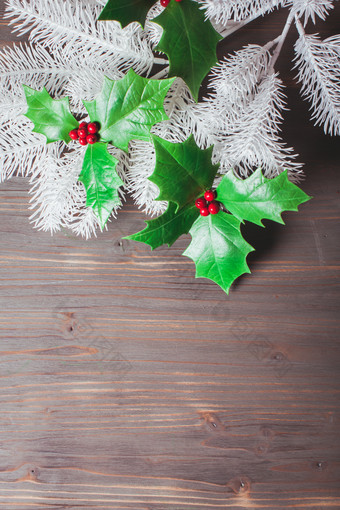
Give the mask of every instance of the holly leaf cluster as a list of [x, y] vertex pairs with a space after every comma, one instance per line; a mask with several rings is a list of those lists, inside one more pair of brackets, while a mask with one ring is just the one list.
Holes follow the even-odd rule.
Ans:
[[[165, 53], [169, 60], [169, 77], [181, 77], [187, 84], [195, 100], [197, 101], [199, 89], [204, 78], [217, 61], [216, 50], [217, 44], [222, 38], [214, 28], [195, 0], [169, 0], [163, 12], [151, 20], [163, 28], [163, 33], [156, 50]], [[132, 22], [137, 20], [143, 27], [147, 13], [154, 3], [154, 0], [109, 0], [99, 17], [99, 20], [115, 20], [120, 22], [123, 27]]]
[[165, 244], [171, 245], [183, 234], [190, 233], [192, 239], [190, 244], [183, 254], [193, 260], [196, 265], [196, 277], [204, 277], [216, 282], [227, 294], [234, 280], [241, 275], [250, 271], [246, 261], [247, 256], [254, 248], [242, 237], [241, 224], [246, 220], [263, 226], [262, 220], [267, 218], [283, 224], [281, 215], [283, 211], [296, 211], [298, 206], [311, 198], [288, 179], [287, 171], [272, 179], [264, 178], [260, 168], [247, 179], [242, 180], [237, 178], [230, 172], [224, 176], [216, 190], [216, 200], [222, 205], [218, 213], [202, 217], [194, 202], [199, 198], [212, 186], [218, 167], [211, 163], [211, 148], [204, 150], [198, 148], [192, 136], [181, 144], [171, 143], [153, 136], [156, 153], [156, 164], [154, 172], [149, 179], [160, 187], [159, 200], [167, 200], [169, 204], [165, 213], [155, 219], [146, 221], [146, 228], [125, 238], [145, 243], [153, 249]]
[[[106, 223], [114, 207], [120, 205], [118, 190], [123, 184], [116, 171], [118, 160], [111, 155], [107, 149], [109, 143], [122, 150], [127, 152], [129, 142], [134, 139], [152, 141], [151, 129], [153, 125], [168, 118], [163, 107], [164, 99], [174, 79], [158, 80], [148, 79], [139, 76], [131, 69], [122, 79], [115, 81], [105, 77], [102, 89], [98, 96], [91, 102], [83, 101], [91, 121], [99, 126], [99, 141], [87, 146], [79, 179], [84, 184], [87, 195], [87, 205], [92, 207], [102, 229]], [[49, 143], [61, 140], [67, 143], [71, 141], [70, 132], [80, 125], [70, 111], [68, 98], [57, 100], [53, 99], [45, 89], [39, 92], [24, 85], [24, 90], [28, 107], [25, 114], [34, 124], [34, 131], [43, 134]]]
[[134, 139], [151, 141], [150, 131], [153, 125], [164, 120], [168, 119], [163, 107], [165, 97], [175, 78], [161, 80], [142, 78], [131, 69], [121, 80], [113, 81], [105, 76], [102, 90], [94, 101], [84, 103], [92, 122], [100, 122], [100, 140], [111, 143], [116, 147], [127, 152], [129, 142]]
[[151, 245], [152, 250], [164, 244], [170, 246], [183, 234], [187, 234], [200, 213], [195, 205], [195, 199], [212, 186], [218, 167], [211, 163], [212, 147], [201, 151], [197, 146], [192, 135], [182, 143], [172, 143], [153, 135], [153, 139], [156, 155], [156, 163], [154, 173], [148, 178], [159, 187], [160, 192], [156, 200], [169, 201], [168, 207], [165, 213], [155, 219], [146, 221], [147, 227], [142, 231], [125, 238], [138, 241]]

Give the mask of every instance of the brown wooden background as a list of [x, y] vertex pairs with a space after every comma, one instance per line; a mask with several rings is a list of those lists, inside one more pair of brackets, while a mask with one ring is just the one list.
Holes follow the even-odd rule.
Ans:
[[[239, 278], [228, 297], [211, 281], [194, 278], [194, 263], [180, 255], [189, 240], [184, 237], [170, 249], [159, 249], [152, 253], [140, 244], [120, 240], [122, 235], [141, 229], [144, 216], [129, 202], [107, 232], [88, 242], [64, 231], [54, 236], [34, 230], [29, 223], [27, 181], [17, 178], [0, 185], [0, 335], [0, 510], [104, 509], [133, 510], [298, 509], [318, 510], [340, 508], [339, 411], [339, 244], [338, 228], [340, 197], [339, 141], [326, 136], [308, 121], [308, 106], [299, 99], [290, 64], [292, 45], [297, 35], [292, 28], [278, 65], [288, 89], [290, 111], [286, 115], [283, 136], [306, 161], [304, 190], [316, 198], [301, 207], [301, 213], [285, 213], [286, 226], [269, 224], [266, 229], [247, 226], [244, 233], [258, 251], [248, 257], [253, 274]], [[277, 12], [255, 22], [220, 45], [220, 56], [249, 42], [266, 42], [279, 34], [286, 12]], [[319, 31], [323, 38], [335, 33], [340, 20], [338, 7], [326, 23], [308, 27], [309, 32]], [[5, 22], [1, 23], [1, 45], [14, 40]]]

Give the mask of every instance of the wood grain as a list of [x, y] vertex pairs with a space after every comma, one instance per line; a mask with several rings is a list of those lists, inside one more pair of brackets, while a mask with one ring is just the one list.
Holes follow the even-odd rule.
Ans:
[[[129, 201], [108, 231], [87, 242], [63, 230], [54, 236], [33, 229], [29, 221], [28, 180], [16, 178], [0, 185], [0, 508], [6, 510], [98, 509], [133, 510], [302, 509], [340, 509], [339, 408], [339, 176], [338, 141], [322, 135], [322, 130], [311, 125], [307, 106], [298, 96], [289, 63], [295, 34], [291, 34], [279, 64], [287, 85], [289, 111], [284, 124], [284, 139], [296, 148], [305, 164], [306, 179], [302, 188], [315, 198], [301, 207], [299, 214], [286, 213], [284, 226], [267, 223], [267, 229], [245, 225], [244, 235], [258, 250], [249, 257], [252, 274], [239, 278], [228, 297], [211, 281], [194, 278], [193, 262], [180, 255], [189, 241], [185, 236], [170, 249], [162, 248], [151, 253], [147, 247], [120, 239], [142, 227], [144, 216]], [[264, 20], [254, 22], [218, 48], [221, 55], [250, 42], [265, 42], [279, 34], [285, 13], [275, 12]], [[329, 21], [316, 27], [323, 37], [334, 33], [339, 17], [339, 7]], [[15, 39], [2, 20], [1, 44], [8, 44]]]

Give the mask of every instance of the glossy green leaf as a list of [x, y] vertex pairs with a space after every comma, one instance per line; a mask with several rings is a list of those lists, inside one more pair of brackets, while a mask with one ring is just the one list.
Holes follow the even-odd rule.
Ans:
[[58, 100], [54, 100], [49, 94], [45, 88], [40, 91], [35, 90], [27, 86], [23, 86], [28, 107], [27, 111], [24, 115], [34, 123], [34, 127], [33, 131], [44, 135], [47, 139], [47, 143], [49, 143], [62, 140], [67, 143], [71, 140], [68, 133], [73, 129], [77, 128], [79, 124], [70, 112], [68, 97]]
[[216, 173], [218, 169], [218, 165], [213, 165], [211, 161], [212, 151], [212, 147], [202, 151], [196, 144], [192, 135], [182, 143], [172, 143], [153, 135], [153, 140], [156, 153], [156, 163], [154, 173], [148, 178], [159, 187], [160, 193], [156, 200], [170, 201], [177, 204], [178, 209], [188, 204], [193, 204], [196, 198], [201, 195], [212, 186]]
[[163, 33], [160, 41], [156, 49], [168, 55], [170, 65], [169, 76], [180, 76], [187, 84], [191, 91], [194, 98], [197, 101], [200, 86], [204, 78], [217, 61], [216, 52], [216, 48], [218, 41], [222, 38], [214, 29], [209, 20], [205, 20], [205, 14], [200, 8], [198, 3], [192, 0], [183, 0], [180, 2], [174, 0], [170, 0], [169, 4], [160, 15], [151, 20], [163, 27]]
[[87, 146], [84, 158], [82, 170], [78, 180], [84, 184], [87, 195], [86, 205], [92, 207], [99, 221], [101, 228], [103, 228], [109, 217], [114, 207], [120, 205], [120, 199], [118, 193], [118, 188], [124, 184], [115, 170], [117, 161], [107, 150], [107, 144], [98, 142], [92, 145]]
[[268, 219], [280, 223], [284, 223], [281, 217], [282, 211], [297, 211], [300, 204], [309, 200], [311, 198], [306, 194], [297, 186], [288, 180], [287, 170], [272, 179], [265, 178], [259, 168], [251, 176], [244, 180], [236, 178], [232, 172], [225, 175], [222, 180], [217, 189], [217, 199], [222, 202], [229, 211], [241, 221], [247, 220], [259, 225], [263, 226], [261, 219]]
[[136, 21], [140, 23], [143, 27], [145, 22], [146, 16], [151, 7], [155, 4], [155, 0], [109, 0], [102, 11], [98, 19], [101, 20], [116, 20], [120, 22], [122, 27], [124, 27], [130, 23]]
[[100, 137], [102, 142], [110, 142], [117, 147], [127, 152], [129, 141], [134, 139], [151, 141], [150, 129], [157, 123], [168, 118], [163, 107], [165, 97], [174, 79], [157, 80], [140, 77], [131, 69], [121, 80], [113, 81], [105, 76], [102, 90], [94, 101], [84, 103], [92, 122], [100, 122]]
[[241, 222], [230, 214], [221, 211], [218, 214], [205, 217], [200, 216], [194, 223], [190, 231], [193, 240], [183, 254], [193, 260], [196, 265], [196, 277], [202, 277], [207, 278], [215, 282], [228, 294], [231, 285], [235, 279], [244, 273], [250, 273], [246, 260], [247, 255], [254, 249], [243, 239], [240, 229]]
[[183, 234], [187, 234], [192, 226], [193, 222], [198, 218], [199, 212], [195, 205], [189, 205], [184, 207], [176, 212], [177, 207], [174, 203], [170, 202], [166, 211], [160, 216], [152, 220], [146, 220], [147, 227], [143, 230], [135, 234], [125, 237], [127, 239], [142, 242], [149, 245], [154, 249], [164, 244], [168, 244], [170, 246]]

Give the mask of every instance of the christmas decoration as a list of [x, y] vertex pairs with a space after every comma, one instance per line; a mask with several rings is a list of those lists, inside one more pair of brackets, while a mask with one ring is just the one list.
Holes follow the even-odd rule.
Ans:
[[[239, 225], [246, 220], [262, 226], [262, 219], [269, 219], [283, 224], [281, 213], [286, 210], [296, 211], [298, 206], [310, 198], [294, 184], [288, 181], [286, 171], [273, 179], [266, 179], [259, 169], [245, 180], [238, 179], [231, 173], [225, 175], [215, 191], [208, 189], [203, 197], [195, 198], [212, 182], [216, 169], [209, 163], [211, 148], [204, 151], [198, 149], [191, 136], [186, 142], [176, 144], [155, 138], [156, 160], [155, 172], [148, 178], [157, 184], [160, 190], [159, 199], [169, 200], [169, 206], [165, 213], [154, 220], [147, 221], [147, 226], [143, 231], [130, 235], [127, 239], [143, 242], [154, 248], [166, 243], [170, 246], [180, 235], [190, 232], [193, 240], [184, 253], [196, 263], [196, 276], [209, 278], [217, 283], [225, 292], [229, 292], [230, 285], [238, 276], [249, 271], [245, 258], [253, 248], [243, 239]], [[226, 211], [220, 211], [220, 206], [215, 200], [216, 196]], [[171, 166], [171, 172], [164, 177], [164, 170]], [[208, 162], [204, 165], [204, 158], [208, 158]]]
[[[212, 279], [227, 292], [233, 280], [248, 269], [245, 258], [252, 249], [241, 236], [240, 224], [246, 220], [261, 225], [264, 218], [280, 222], [283, 210], [294, 210], [309, 198], [292, 183], [299, 180], [301, 168], [292, 149], [285, 146], [279, 133], [285, 102], [282, 83], [275, 71], [275, 65], [289, 29], [295, 24], [298, 35], [295, 64], [303, 96], [312, 103], [313, 120], [332, 135], [340, 134], [339, 78], [340, 74], [340, 35], [321, 41], [317, 35], [305, 34], [306, 23], [319, 17], [324, 19], [333, 7], [331, 0], [293, 1], [269, 0], [232, 2], [228, 0], [185, 0], [179, 1], [109, 0], [105, 7], [90, 0], [74, 0], [66, 3], [61, 0], [7, 0], [7, 16], [19, 35], [30, 33], [28, 42], [0, 52], [0, 81], [3, 92], [0, 102], [0, 181], [19, 175], [30, 177], [32, 220], [37, 228], [53, 232], [65, 227], [88, 238], [114, 217], [121, 206], [124, 189], [128, 190], [139, 207], [159, 217], [147, 221], [147, 228], [127, 238], [147, 243], [153, 248], [175, 242], [180, 235], [190, 233], [192, 240], [185, 253], [196, 263], [196, 275]], [[216, 63], [216, 46], [219, 40], [255, 18], [279, 7], [287, 9], [287, 20], [280, 35], [264, 46], [250, 45]], [[209, 71], [211, 94], [198, 102], [200, 85]]]
[[100, 128], [100, 136], [103, 143], [87, 148], [79, 180], [83, 183], [87, 192], [86, 205], [93, 207], [100, 225], [103, 228], [114, 207], [121, 205], [117, 190], [123, 183], [117, 174], [115, 168], [118, 160], [107, 152], [107, 144], [114, 141], [114, 146], [127, 152], [129, 141], [133, 139], [150, 140], [150, 128], [156, 123], [167, 118], [163, 108], [164, 98], [173, 80], [149, 80], [136, 75], [132, 69], [123, 78], [116, 82], [104, 77], [104, 84], [100, 94], [91, 102], [83, 102], [91, 118], [91, 123], [80, 122], [78, 129], [73, 129], [78, 123], [69, 110], [69, 99], [53, 100], [45, 89], [39, 92], [24, 86], [28, 108], [25, 114], [34, 124], [34, 131], [45, 135], [48, 143], [59, 141], [63, 141], [67, 143], [71, 140], [79, 139], [80, 145], [94, 145], [97, 141], [97, 135], [88, 133], [89, 128], [94, 134]]

